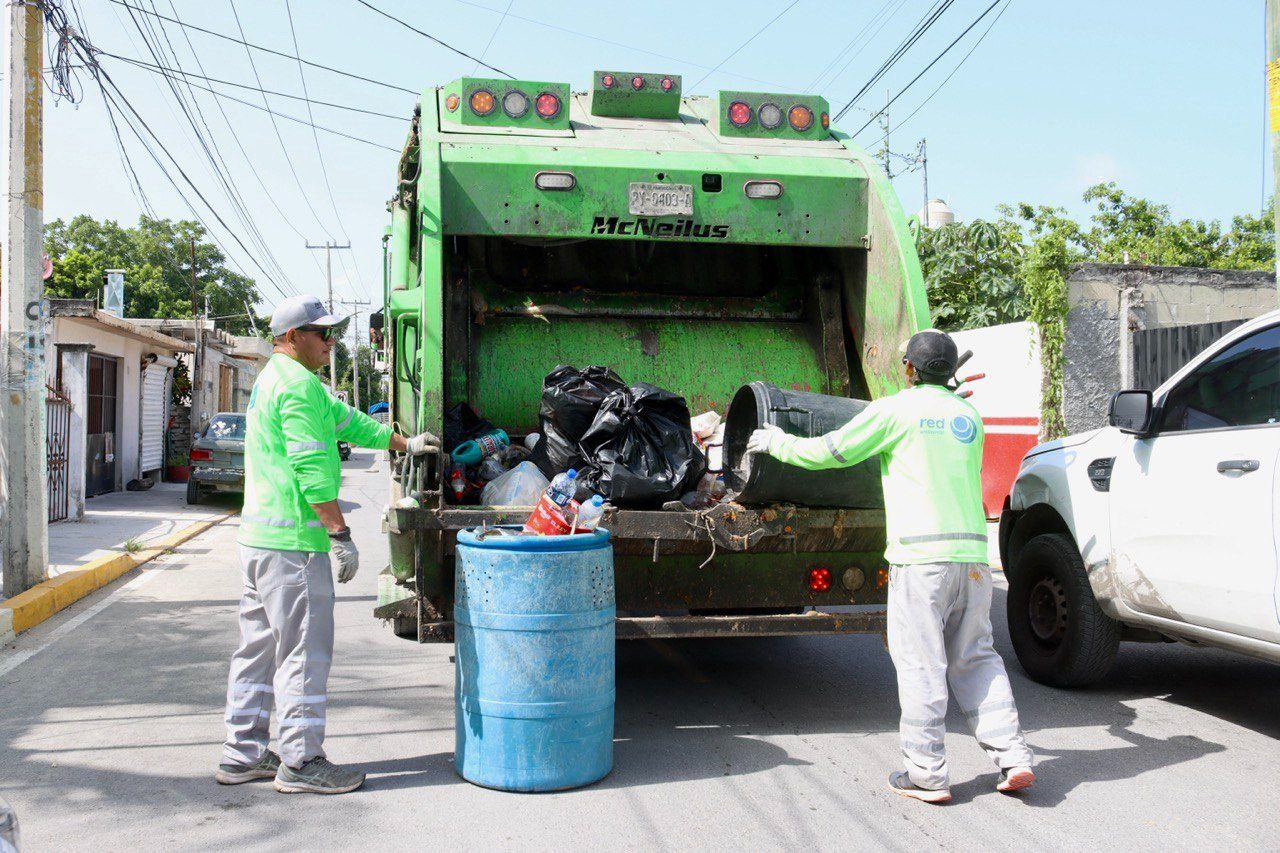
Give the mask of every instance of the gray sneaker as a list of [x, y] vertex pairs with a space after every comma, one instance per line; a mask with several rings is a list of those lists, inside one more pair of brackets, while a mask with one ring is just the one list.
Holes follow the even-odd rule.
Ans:
[[220, 764], [215, 774], [215, 779], [219, 784], [228, 785], [236, 785], [260, 779], [267, 779], [274, 778], [281, 765], [281, 761], [277, 754], [268, 750], [262, 759], [252, 765], [235, 764], [227, 763]]
[[281, 763], [275, 776], [274, 785], [276, 791], [283, 793], [302, 793], [339, 794], [354, 791], [365, 782], [365, 773], [357, 770], [336, 765], [322, 757], [316, 757], [295, 769]]

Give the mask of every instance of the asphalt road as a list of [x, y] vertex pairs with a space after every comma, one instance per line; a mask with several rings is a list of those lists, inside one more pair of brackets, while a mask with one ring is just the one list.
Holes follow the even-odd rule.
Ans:
[[574, 792], [538, 795], [505, 794], [473, 787], [454, 774], [451, 645], [420, 646], [397, 638], [370, 616], [385, 551], [376, 517], [385, 499], [384, 469], [374, 454], [357, 452], [346, 466], [343, 494], [363, 557], [360, 576], [339, 590], [335, 662], [330, 687], [328, 750], [336, 762], [360, 762], [371, 776], [362, 791], [342, 797], [284, 796], [262, 783], [223, 788], [211, 780], [220, 749], [227, 659], [234, 647], [239, 583], [232, 520], [24, 635], [0, 654], [0, 793], [18, 810], [28, 850], [317, 849], [403, 850], [441, 845], [477, 849], [867, 849], [1062, 850], [1274, 849], [1280, 823], [1276, 790], [1280, 757], [1280, 669], [1238, 656], [1177, 646], [1126, 646], [1106, 683], [1086, 691], [1060, 692], [1028, 682], [1012, 657], [1002, 619], [1003, 590], [996, 590], [997, 640], [1011, 671], [1024, 725], [1038, 756], [1037, 787], [1018, 799], [994, 793], [996, 774], [954, 713], [949, 738], [954, 801], [941, 808], [904, 800], [884, 790], [886, 777], [897, 764], [896, 693], [892, 666], [878, 636], [624, 644], [619, 651], [615, 771], [600, 784]]

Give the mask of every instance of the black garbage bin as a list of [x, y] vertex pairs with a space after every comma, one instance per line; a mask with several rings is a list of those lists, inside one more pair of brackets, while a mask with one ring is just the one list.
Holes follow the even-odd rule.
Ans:
[[883, 508], [883, 499], [878, 455], [853, 467], [811, 471], [786, 464], [764, 454], [746, 454], [746, 445], [751, 433], [769, 423], [790, 434], [805, 437], [815, 437], [843, 426], [868, 405], [867, 401], [783, 389], [759, 380], [742, 387], [736, 394], [728, 411], [725, 434], [725, 475], [727, 488], [738, 493], [736, 500], [745, 505], [784, 503], [818, 507]]

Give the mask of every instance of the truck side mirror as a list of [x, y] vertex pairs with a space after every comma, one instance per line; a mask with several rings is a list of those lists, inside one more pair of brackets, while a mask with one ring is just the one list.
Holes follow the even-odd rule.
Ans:
[[1109, 409], [1109, 423], [1124, 433], [1145, 437], [1150, 434], [1152, 424], [1153, 406], [1152, 392], [1145, 390], [1123, 390], [1115, 393], [1111, 399]]

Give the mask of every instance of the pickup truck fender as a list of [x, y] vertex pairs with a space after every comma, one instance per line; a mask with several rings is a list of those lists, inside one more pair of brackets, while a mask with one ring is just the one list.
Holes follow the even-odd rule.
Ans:
[[1040, 445], [1030, 451], [1024, 460], [1001, 520], [1000, 540], [1002, 561], [1006, 568], [1013, 565], [1022, 546], [1033, 537], [1046, 532], [1068, 534], [1079, 549], [1095, 596], [1104, 611], [1114, 618], [1127, 618], [1128, 612], [1119, 605], [1110, 538], [1109, 493], [1096, 487], [1089, 477], [1088, 468], [1093, 461], [1114, 457], [1117, 448], [1126, 438], [1116, 430], [1108, 428], [1067, 437]]

